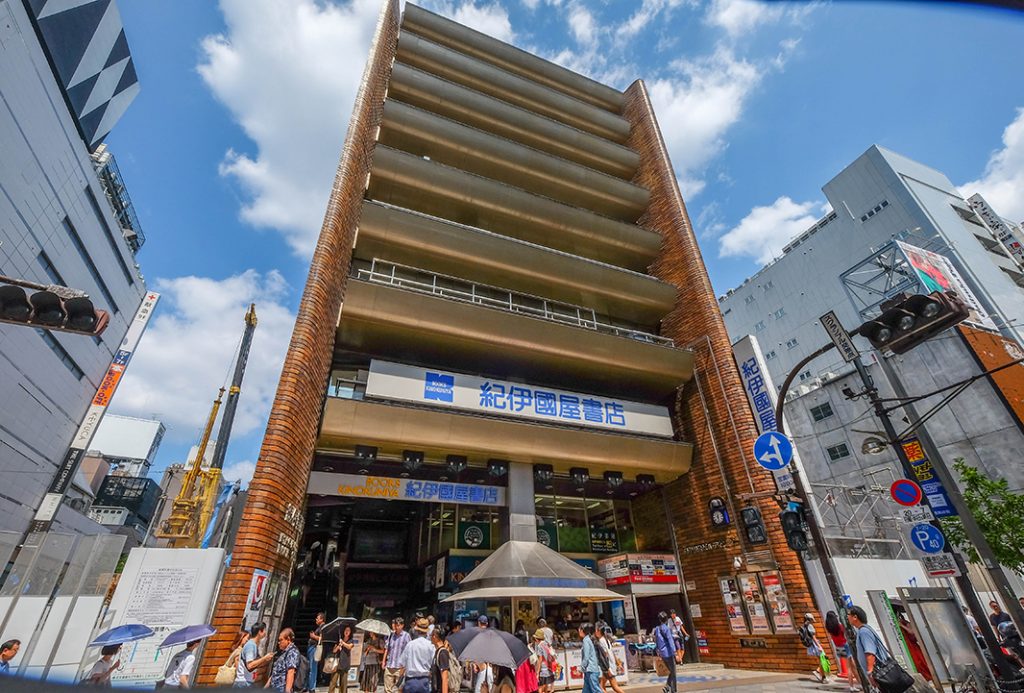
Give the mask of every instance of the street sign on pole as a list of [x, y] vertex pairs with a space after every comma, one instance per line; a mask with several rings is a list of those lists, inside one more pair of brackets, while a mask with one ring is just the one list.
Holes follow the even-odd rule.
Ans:
[[924, 522], [930, 522], [935, 519], [934, 514], [928, 506], [919, 505], [900, 509], [899, 514], [899, 520], [906, 524], [916, 524]]
[[918, 505], [924, 496], [921, 488], [918, 484], [911, 480], [905, 479], [900, 479], [893, 482], [890, 488], [890, 492], [891, 496], [896, 503], [907, 507]]
[[768, 431], [759, 436], [754, 443], [753, 450], [755, 458], [761, 466], [768, 470], [777, 470], [786, 467], [793, 458], [793, 446], [790, 440], [783, 434], [773, 431]]
[[834, 311], [830, 311], [820, 317], [820, 323], [834, 343], [843, 359], [848, 363], [853, 362], [860, 355], [859, 350], [855, 347], [849, 334], [841, 324]]
[[960, 577], [961, 573], [952, 554], [946, 553], [941, 553], [937, 554], [923, 556], [919, 559], [928, 576], [933, 578], [942, 577]]
[[945, 545], [945, 539], [942, 533], [936, 528], [928, 524], [921, 523], [913, 526], [909, 531], [911, 540], [915, 547], [925, 554], [937, 554], [942, 551]]

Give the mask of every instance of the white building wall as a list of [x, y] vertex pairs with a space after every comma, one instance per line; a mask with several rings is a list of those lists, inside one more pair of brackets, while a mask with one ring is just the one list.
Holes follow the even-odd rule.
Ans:
[[[80, 136], [21, 2], [1, 2], [0, 7], [0, 171], [0, 273], [50, 284], [53, 279], [44, 266], [45, 257], [67, 285], [85, 290], [100, 309], [111, 311], [111, 322], [100, 340], [77, 335], [49, 333], [64, 352], [57, 354], [46, 337], [29, 327], [0, 324], [0, 519], [0, 530], [22, 531], [29, 522], [146, 289], [130, 251], [109, 208]], [[109, 295], [107, 299], [64, 225], [65, 218], [72, 224]], [[88, 190], [96, 198], [103, 218], [97, 217]], [[109, 238], [102, 222], [112, 231]]]

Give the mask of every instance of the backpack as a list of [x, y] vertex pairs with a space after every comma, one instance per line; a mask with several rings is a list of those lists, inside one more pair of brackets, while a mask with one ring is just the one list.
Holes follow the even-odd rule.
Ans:
[[814, 646], [814, 639], [806, 623], [797, 631], [802, 645], [809, 648]]
[[310, 671], [310, 666], [308, 658], [300, 652], [298, 658], [293, 688], [293, 692], [298, 693], [308, 690], [308, 682]]
[[[446, 650], [449, 656], [449, 666], [448, 670], [449, 692], [456, 693], [461, 689], [463, 681], [463, 664], [458, 659], [455, 653], [448, 646]], [[435, 661], [439, 656], [440, 648], [435, 655]]]

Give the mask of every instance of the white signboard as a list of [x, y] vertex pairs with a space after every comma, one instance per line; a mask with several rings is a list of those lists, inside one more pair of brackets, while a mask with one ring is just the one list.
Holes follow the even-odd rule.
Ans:
[[[733, 352], [747, 397], [754, 414], [754, 419], [760, 433], [778, 430], [775, 414], [777, 402], [777, 392], [765, 364], [762, 353], [755, 336], [747, 335], [733, 345]], [[778, 491], [787, 492], [796, 489], [793, 477], [787, 467], [772, 471]], [[794, 456], [797, 454], [794, 448]]]
[[953, 291], [970, 308], [971, 314], [965, 322], [986, 330], [997, 331], [996, 326], [966, 282], [946, 257], [902, 242], [897, 241], [897, 244], [914, 270], [920, 283], [928, 293], [935, 291]]
[[832, 340], [844, 360], [848, 363], [852, 362], [860, 355], [850, 336], [840, 322], [834, 311], [830, 311], [820, 318], [820, 323]]
[[899, 519], [903, 522], [909, 524], [915, 524], [923, 522], [930, 522], [935, 518], [930, 507], [921, 505], [917, 506], [900, 508], [898, 512]]
[[665, 437], [673, 437], [673, 431], [669, 413], [666, 407], [499, 380], [435, 369], [429, 369], [373, 359], [367, 381], [366, 396], [517, 418]]
[[1010, 254], [1019, 264], [1024, 264], [1024, 246], [1012, 227], [1004, 222], [991, 208], [980, 194], [974, 194], [967, 200], [968, 204], [985, 222], [994, 233]]
[[120, 654], [122, 666], [111, 678], [114, 687], [152, 687], [155, 681], [162, 678], [170, 658], [184, 646], [157, 649], [161, 641], [170, 633], [184, 626], [209, 622], [219, 580], [224, 567], [225, 550], [221, 549], [152, 549], [134, 548], [130, 553], [109, 608], [108, 618], [96, 631], [128, 623], [144, 623], [155, 631], [149, 638], [125, 645]]
[[342, 496], [362, 498], [376, 498], [424, 502], [443, 502], [461, 504], [486, 505], [498, 507], [506, 505], [505, 491], [504, 487], [413, 479], [356, 475], [313, 471], [310, 475], [307, 491], [311, 494]]
[[941, 553], [937, 554], [920, 556], [919, 559], [929, 577], [959, 577], [961, 573], [952, 555], [948, 553]]

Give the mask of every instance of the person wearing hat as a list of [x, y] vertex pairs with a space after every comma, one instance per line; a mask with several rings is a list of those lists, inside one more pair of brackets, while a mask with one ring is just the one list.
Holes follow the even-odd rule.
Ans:
[[538, 628], [533, 635], [532, 653], [537, 656], [538, 666], [538, 693], [550, 693], [555, 679], [555, 664], [556, 660], [554, 652], [551, 646], [547, 641], [547, 637], [543, 628]]
[[806, 613], [799, 634], [802, 643], [806, 646], [808, 655], [813, 656], [818, 663], [818, 665], [811, 675], [820, 683], [825, 682], [826, 674], [822, 667], [821, 660], [821, 655], [825, 652], [817, 638], [814, 625], [815, 618], [813, 613]]
[[427, 636], [430, 624], [426, 618], [418, 618], [413, 625], [413, 631], [414, 637], [404, 649], [400, 662], [400, 668], [404, 681], [402, 688], [403, 693], [430, 693], [431, 689], [430, 679], [431, 669], [436, 651], [436, 647]]

